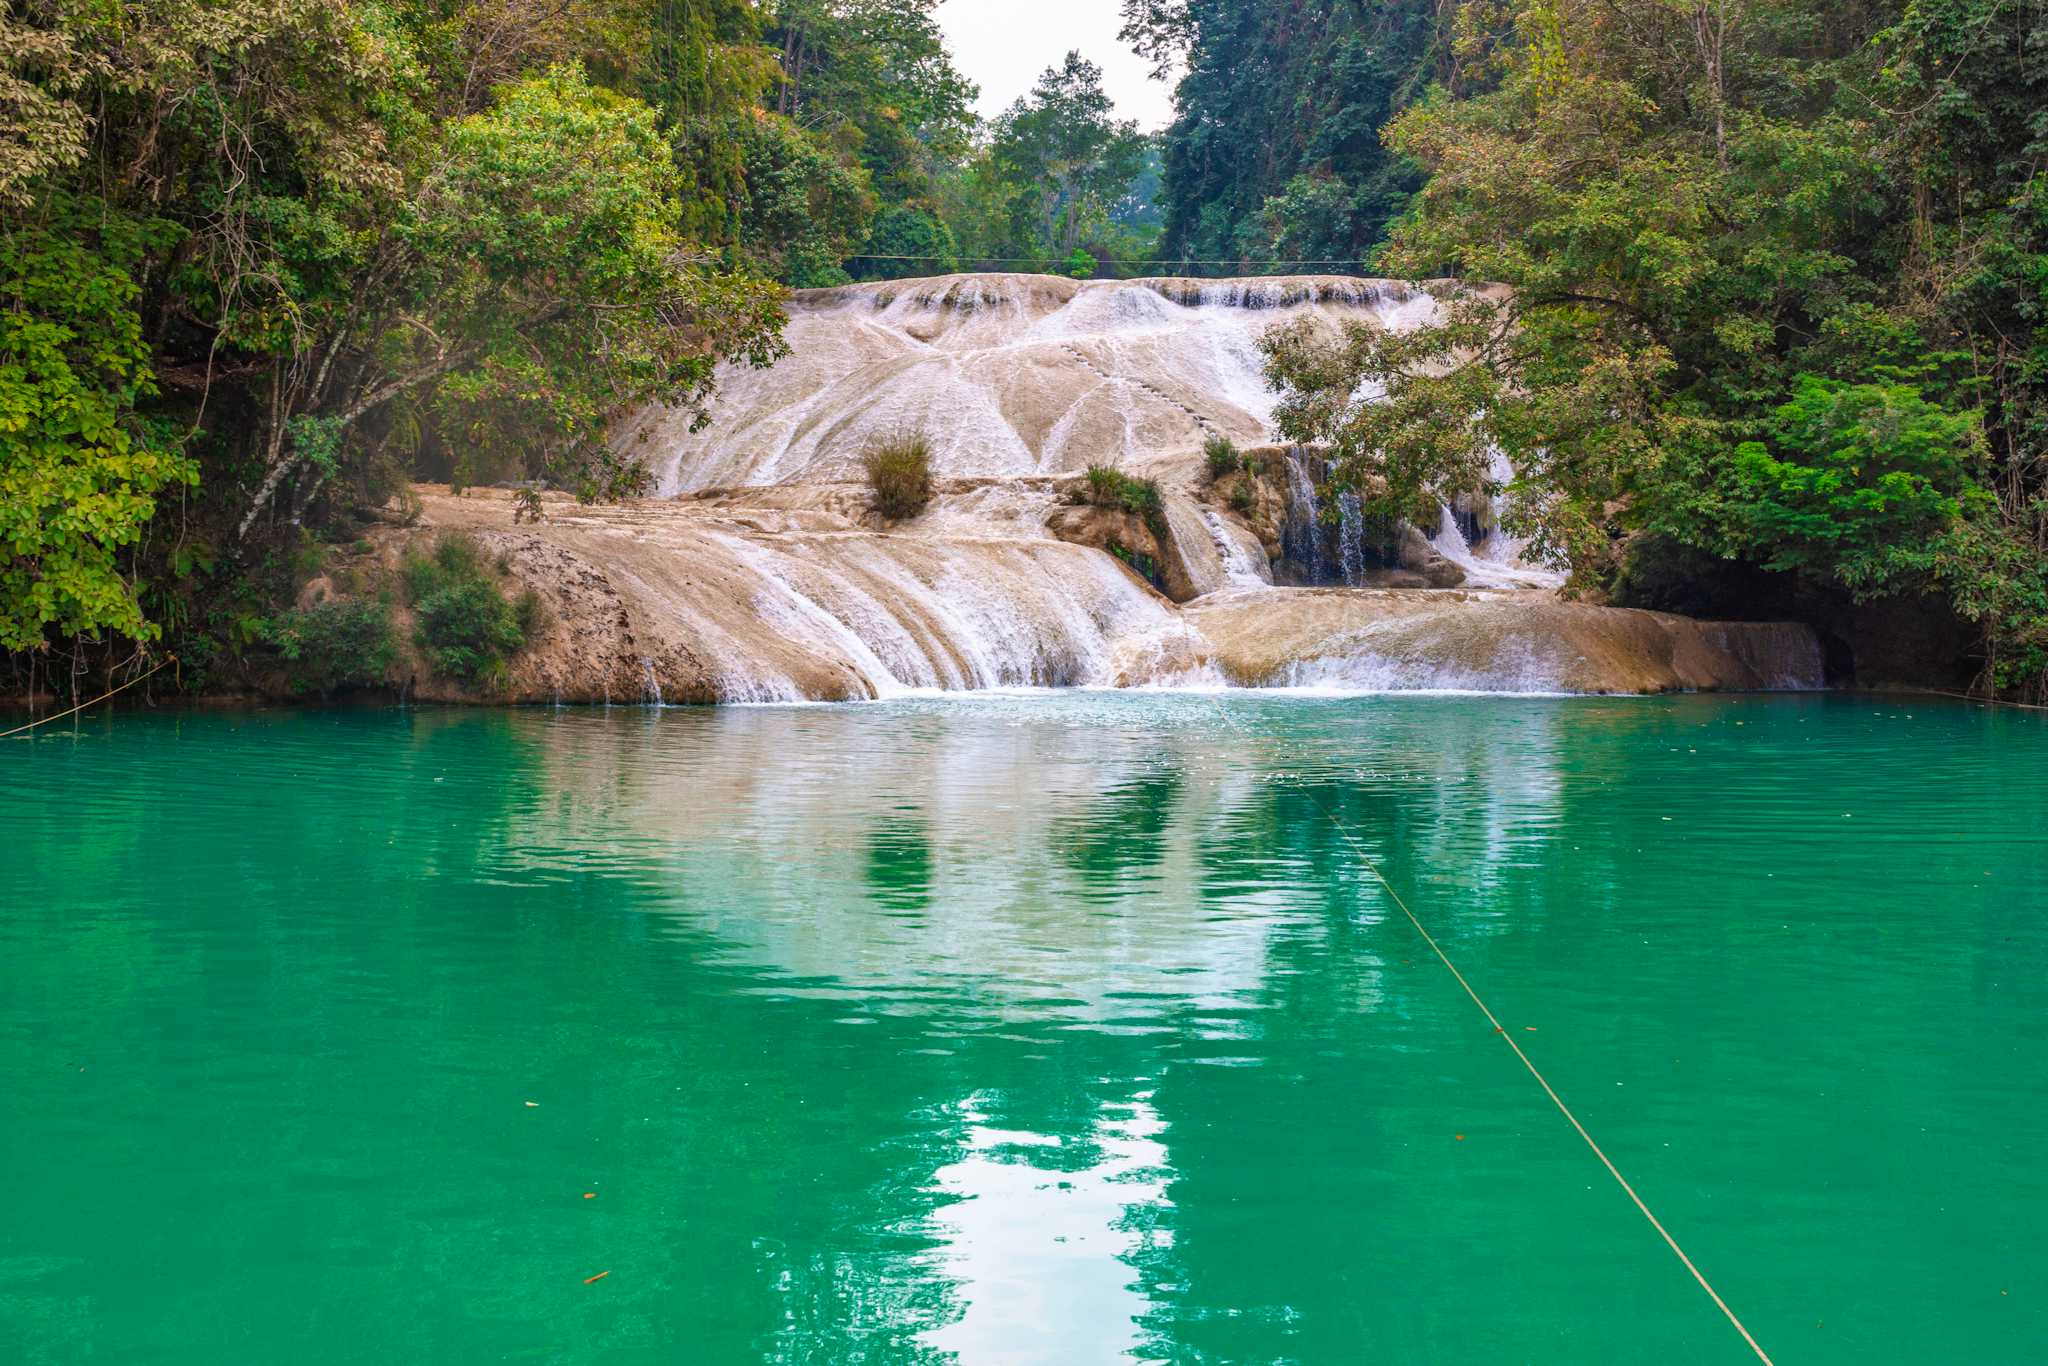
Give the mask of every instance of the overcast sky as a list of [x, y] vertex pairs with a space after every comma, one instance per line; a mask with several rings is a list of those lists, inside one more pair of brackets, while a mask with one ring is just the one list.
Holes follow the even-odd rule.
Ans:
[[1122, 117], [1133, 119], [1147, 132], [1161, 128], [1171, 119], [1170, 84], [1149, 79], [1149, 64], [1117, 40], [1121, 7], [1116, 0], [943, 0], [936, 12], [958, 69], [981, 88], [976, 108], [985, 118], [997, 115], [1029, 90], [1045, 67], [1059, 64], [1069, 49], [1075, 49], [1104, 69], [1104, 82]]

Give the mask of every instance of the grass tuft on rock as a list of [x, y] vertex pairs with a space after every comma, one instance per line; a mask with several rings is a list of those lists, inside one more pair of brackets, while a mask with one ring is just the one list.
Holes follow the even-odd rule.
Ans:
[[1241, 471], [1249, 471], [1248, 461], [1233, 441], [1223, 435], [1213, 435], [1204, 442], [1205, 467], [1211, 481], [1217, 481]]
[[1156, 480], [1129, 476], [1111, 466], [1090, 465], [1086, 473], [1088, 501], [1096, 506], [1115, 507], [1137, 515], [1162, 543], [1168, 537], [1162, 493]]
[[862, 458], [877, 512], [892, 521], [915, 517], [923, 511], [934, 495], [931, 444], [921, 432], [889, 438], [868, 448]]

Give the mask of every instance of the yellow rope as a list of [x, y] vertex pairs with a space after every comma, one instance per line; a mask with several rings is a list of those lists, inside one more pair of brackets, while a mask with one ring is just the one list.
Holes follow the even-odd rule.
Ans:
[[170, 655], [147, 671], [95, 698], [58, 713], [28, 723], [0, 733], [0, 738], [7, 738], [62, 719], [106, 700], [144, 680], [176, 661], [176, 655]]
[[[1302, 789], [1349, 846], [1358, 862], [1370, 873], [1502, 1039], [1654, 1229], [1765, 1366], [1774, 1366], [1770, 1357], [1597, 1142], [1554, 1087], [1501, 1023], [1343, 822], [1312, 788]], [[1232, 730], [1245, 734], [1219, 702], [1211, 700], [1219, 716]]]
[[1403, 914], [1504, 1041], [1646, 1219], [1764, 1364], [1772, 1366], [1771, 1360], [1739, 1318], [1651, 1210], [1518, 1043], [1513, 1038], [1374, 863], [1365, 854], [1347, 828], [1325, 807], [1333, 826]]

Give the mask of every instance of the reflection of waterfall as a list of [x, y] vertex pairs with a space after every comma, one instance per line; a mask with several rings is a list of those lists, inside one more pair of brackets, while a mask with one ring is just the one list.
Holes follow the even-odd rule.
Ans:
[[[675, 882], [677, 916], [716, 936], [722, 957], [775, 972], [781, 993], [834, 1000], [889, 1014], [919, 1008], [919, 991], [942, 979], [992, 1017], [1131, 1031], [1142, 1024], [1167, 1029], [1166, 1002], [1225, 1012], [1261, 987], [1276, 934], [1313, 902], [1240, 897], [1215, 881], [1212, 843], [1265, 798], [1243, 738], [1218, 730], [1213, 702], [1169, 695], [1076, 693], [1053, 697], [910, 699], [870, 708], [671, 709], [637, 719], [569, 711], [549, 734], [567, 779], [586, 784], [570, 808], [538, 812], [520, 847], [690, 849], [687, 876]], [[1170, 1026], [1210, 1036], [1228, 1021]], [[1167, 725], [1132, 726], [1133, 717], [1163, 715]]]
[[503, 848], [524, 876], [587, 877], [591, 858], [618, 858], [670, 893], [677, 931], [710, 936], [720, 961], [770, 973], [776, 995], [821, 999], [897, 1016], [927, 1011], [938, 983], [956, 1011], [1107, 1033], [1225, 1041], [1236, 1036], [1244, 1003], [1264, 998], [1287, 959], [1330, 930], [1317, 885], [1320, 845], [1275, 838], [1276, 804], [1296, 781], [1356, 782], [1365, 771], [1398, 803], [1427, 803], [1447, 843], [1440, 866], [1474, 880], [1511, 839], [1554, 828], [1565, 817], [1555, 734], [1565, 726], [1599, 735], [1610, 712], [1541, 704], [1377, 701], [1359, 704], [1076, 693], [1057, 697], [912, 699], [871, 708], [669, 710], [640, 717], [581, 712], [512, 714], [544, 744], [551, 782], [566, 800], [522, 811]]
[[[1145, 1091], [1126, 1102], [1103, 1105], [1089, 1134], [1071, 1137], [990, 1127], [991, 1097], [972, 1097], [963, 1108], [963, 1153], [933, 1177], [937, 1191], [952, 1198], [931, 1220], [939, 1241], [934, 1268], [950, 1283], [960, 1317], [921, 1336], [930, 1349], [950, 1354], [963, 1366], [1030, 1360], [1075, 1364], [1126, 1362], [1140, 1345], [1139, 1321], [1151, 1304], [1136, 1287], [1137, 1271], [1130, 1259], [1167, 1238], [1163, 1230], [1146, 1231], [1141, 1210], [1166, 1204], [1168, 1152], [1159, 1138], [1165, 1127]], [[1078, 1167], [1071, 1156], [1077, 1140], [1095, 1159]]]

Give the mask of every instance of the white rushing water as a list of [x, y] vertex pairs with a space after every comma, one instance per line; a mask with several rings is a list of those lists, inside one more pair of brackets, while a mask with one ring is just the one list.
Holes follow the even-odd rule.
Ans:
[[1216, 547], [1224, 570], [1226, 586], [1237, 587], [1272, 585], [1271, 569], [1259, 544], [1240, 524], [1227, 521], [1212, 507], [1204, 505], [1199, 512]]
[[[1471, 614], [1455, 596], [1433, 600], [1426, 631], [1403, 604], [1369, 599], [1350, 617], [1276, 587], [1261, 535], [1278, 539], [1294, 580], [1363, 588], [1379, 569], [1359, 500], [1344, 494], [1320, 506], [1321, 465], [1303, 451], [1286, 457], [1286, 511], [1256, 534], [1201, 475], [1203, 442], [1220, 435], [1245, 448], [1269, 444], [1276, 397], [1263, 381], [1258, 339], [1277, 322], [1305, 322], [1335, 337], [1344, 326], [1409, 329], [1436, 315], [1434, 297], [1407, 284], [1340, 277], [1079, 282], [1051, 276], [965, 275], [797, 292], [789, 306], [789, 356], [769, 369], [724, 368], [708, 426], [693, 433], [686, 415], [647, 411], [623, 438], [655, 471], [678, 516], [670, 529], [645, 518], [625, 533], [654, 553], [629, 555], [611, 531], [588, 548], [632, 606], [623, 613], [645, 676], [631, 686], [649, 699], [713, 694], [722, 700], [769, 702], [1024, 687], [1288, 687], [1343, 691], [1435, 690], [1525, 691], [1819, 681], [1803, 658], [1775, 662], [1761, 638], [1669, 641], [1610, 619], [1532, 622], [1511, 611]], [[1091, 543], [1070, 545], [1050, 529], [1070, 477], [1096, 464], [1157, 478], [1161, 487], [1162, 583], [1194, 604], [1252, 594], [1256, 615], [1201, 619], [1161, 597], [1099, 547], [1120, 534], [1112, 521], [1061, 530]], [[1429, 542], [1477, 588], [1550, 589], [1562, 575], [1521, 561], [1522, 547], [1483, 509], [1463, 526], [1447, 507]], [[919, 517], [888, 525], [869, 515], [859, 458], [878, 440], [914, 432], [929, 440], [941, 495]]]
[[[1495, 520], [1485, 528], [1476, 546], [1469, 542], [1450, 506], [1440, 507], [1440, 522], [1430, 542], [1438, 552], [1465, 571], [1467, 583], [1477, 587], [1555, 588], [1561, 586], [1567, 577], [1563, 571], [1525, 559], [1526, 540], [1511, 535]], [[1515, 474], [1504, 453], [1496, 448], [1491, 454], [1489, 479], [1504, 489]]]
[[859, 453], [872, 441], [916, 429], [933, 438], [938, 474], [957, 478], [1077, 472], [1091, 463], [1133, 465], [1167, 452], [1195, 450], [1213, 432], [1250, 445], [1268, 440], [1275, 398], [1263, 381], [1257, 339], [1276, 322], [1308, 315], [1330, 326], [1355, 320], [1379, 327], [1409, 327], [1435, 308], [1430, 296], [1398, 282], [1320, 276], [1241, 281], [1074, 281], [1042, 276], [991, 275], [890, 282], [797, 293], [789, 308], [789, 356], [768, 370], [724, 367], [710, 427], [692, 434], [686, 417], [650, 412], [626, 439], [648, 443], [662, 492], [857, 477]]

